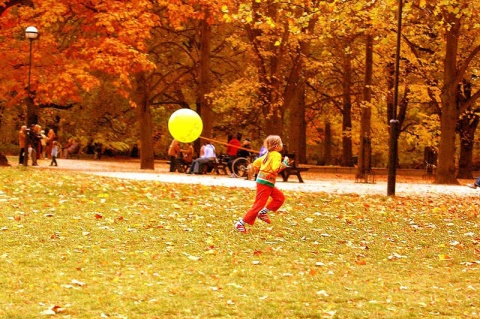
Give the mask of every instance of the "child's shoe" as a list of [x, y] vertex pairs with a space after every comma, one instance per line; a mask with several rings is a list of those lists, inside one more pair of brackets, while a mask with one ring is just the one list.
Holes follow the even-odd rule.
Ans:
[[238, 220], [240, 221], [235, 222], [235, 226], [234, 226], [236, 230], [242, 233], [246, 233], [246, 229], [244, 225], [244, 222], [242, 220]]
[[259, 213], [257, 217], [259, 219], [267, 223], [268, 224], [272, 223], [271, 222], [271, 221], [267, 213]]

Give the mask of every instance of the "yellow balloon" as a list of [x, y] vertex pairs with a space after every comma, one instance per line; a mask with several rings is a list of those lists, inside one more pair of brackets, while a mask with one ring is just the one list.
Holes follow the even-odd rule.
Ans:
[[190, 109], [179, 109], [173, 113], [170, 117], [168, 124], [168, 128], [171, 134], [174, 138], [180, 142], [185, 143], [189, 143], [194, 141], [201, 135], [203, 128], [203, 123], [201, 117], [194, 111]]

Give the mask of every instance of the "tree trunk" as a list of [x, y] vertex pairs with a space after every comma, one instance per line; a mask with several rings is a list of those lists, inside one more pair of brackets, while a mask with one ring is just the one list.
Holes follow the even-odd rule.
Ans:
[[[285, 109], [289, 110], [290, 118], [289, 133], [289, 141], [295, 141], [291, 144], [290, 151], [296, 152], [296, 160], [300, 163], [306, 163], [306, 131], [307, 127], [306, 120], [306, 101], [305, 101], [307, 77], [305, 67], [305, 58], [311, 55], [311, 40], [299, 40], [299, 49], [295, 52], [296, 54], [292, 68], [291, 75], [288, 79], [287, 85], [284, 96], [284, 99], [287, 103]], [[316, 20], [312, 19], [309, 23], [309, 25], [301, 31], [306, 34], [312, 34], [314, 31]], [[290, 100], [289, 96], [293, 97]]]
[[149, 103], [149, 93], [144, 72], [136, 75], [136, 86], [134, 100], [137, 104], [139, 132], [140, 165], [140, 169], [154, 169], [154, 160], [153, 137], [153, 128], [150, 104]]
[[473, 177], [472, 171], [473, 157], [473, 150], [475, 137], [474, 135], [476, 130], [478, 126], [480, 117], [473, 112], [466, 112], [460, 120], [458, 124], [458, 128], [460, 139], [460, 152], [458, 173], [457, 174], [457, 178], [464, 179], [472, 179]]
[[365, 78], [365, 82], [363, 92], [364, 105], [362, 106], [361, 113], [360, 139], [358, 157], [358, 162], [356, 178], [361, 179], [365, 178], [365, 173], [371, 170], [371, 138], [370, 134], [371, 128], [371, 110], [370, 106], [372, 94], [371, 85], [372, 87], [373, 67], [373, 39], [371, 34], [368, 34], [366, 40]]
[[442, 106], [441, 121], [441, 133], [438, 157], [438, 161], [437, 174], [435, 184], [459, 184], [455, 176], [456, 171], [455, 162], [455, 144], [456, 134], [455, 130], [459, 115], [456, 96], [458, 83], [457, 76], [457, 64], [458, 42], [460, 31], [461, 21], [452, 14], [450, 23], [445, 35], [446, 41], [446, 50], [444, 62], [444, 77], [441, 95]]
[[332, 138], [331, 123], [328, 121], [326, 121], [325, 126], [325, 131], [324, 148], [325, 146], [324, 153], [324, 157], [325, 165], [334, 165], [335, 163], [333, 162], [332, 153], [332, 149], [333, 143]]
[[342, 166], [353, 166], [352, 157], [352, 120], [351, 116], [352, 104], [351, 100], [352, 76], [352, 65], [351, 56], [349, 53], [345, 53], [343, 60], [343, 64], [342, 99], [343, 100], [342, 107]]
[[290, 118], [288, 129], [289, 134], [288, 137], [289, 151], [290, 153], [294, 152], [296, 155], [296, 163], [306, 163], [306, 131], [305, 108], [305, 96], [304, 91], [305, 87], [304, 83], [299, 83], [299, 87], [295, 90], [295, 98], [291, 99], [290, 103], [288, 107]]
[[[283, 99], [284, 95], [280, 91], [281, 85], [284, 85], [282, 70], [285, 54], [289, 53], [287, 48], [289, 32], [287, 29], [281, 36], [282, 40], [280, 45], [276, 46], [269, 39], [271, 36], [268, 32], [259, 26], [255, 21], [265, 18], [261, 13], [263, 4], [259, 0], [252, 3], [252, 10], [254, 14], [254, 18], [252, 23], [246, 25], [247, 36], [251, 44], [252, 53], [255, 55], [253, 61], [257, 69], [259, 82], [258, 99], [256, 107], [260, 108], [261, 112], [264, 117], [263, 121], [264, 135], [283, 135], [284, 129], [285, 104]], [[265, 9], [264, 15], [271, 17], [274, 22], [278, 13], [278, 4], [271, 2]]]
[[8, 160], [5, 155], [1, 152], [0, 153], [0, 166], [11, 166], [8, 161]]
[[198, 63], [199, 71], [199, 82], [197, 94], [197, 110], [203, 121], [203, 129], [202, 136], [209, 138], [213, 137], [213, 127], [214, 115], [211, 103], [207, 96], [211, 91], [211, 77], [210, 73], [211, 57], [211, 37], [212, 31], [206, 17], [201, 23], [200, 46], [200, 59]]
[[287, 143], [289, 146], [288, 152], [296, 154], [296, 161], [299, 163], [306, 163], [306, 134], [305, 105], [305, 99], [306, 81], [303, 75], [304, 69], [302, 54], [306, 49], [302, 50], [298, 50], [297, 55], [287, 82], [284, 97], [285, 104], [284, 108], [288, 110], [289, 118], [288, 132], [284, 132], [283, 136], [287, 137]]

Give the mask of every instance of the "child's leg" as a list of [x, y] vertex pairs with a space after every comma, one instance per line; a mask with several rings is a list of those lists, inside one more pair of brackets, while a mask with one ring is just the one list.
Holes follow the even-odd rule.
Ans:
[[265, 207], [270, 211], [277, 211], [283, 204], [285, 200], [285, 196], [284, 195], [280, 190], [275, 187], [271, 190], [271, 192], [270, 197], [271, 195], [272, 199], [269, 204]]
[[257, 189], [256, 194], [255, 201], [252, 207], [245, 215], [243, 219], [244, 222], [253, 225], [255, 221], [260, 210], [265, 207], [266, 204], [269, 198], [273, 188], [272, 187], [257, 183]]

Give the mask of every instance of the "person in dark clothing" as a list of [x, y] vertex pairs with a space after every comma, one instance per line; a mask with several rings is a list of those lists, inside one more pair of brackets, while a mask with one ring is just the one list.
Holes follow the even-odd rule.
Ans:
[[40, 133], [40, 126], [38, 125], [32, 124], [29, 134], [29, 143], [32, 150], [31, 152], [32, 166], [38, 166], [37, 159], [37, 150], [39, 147], [42, 137]]
[[245, 138], [241, 146], [241, 150], [240, 148], [237, 153], [237, 157], [245, 157], [247, 158], [252, 154], [247, 150], [251, 149], [251, 141], [249, 138]]

